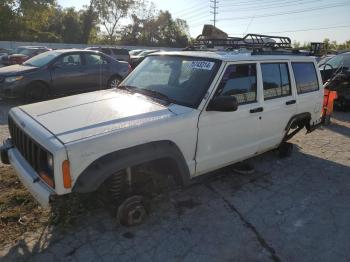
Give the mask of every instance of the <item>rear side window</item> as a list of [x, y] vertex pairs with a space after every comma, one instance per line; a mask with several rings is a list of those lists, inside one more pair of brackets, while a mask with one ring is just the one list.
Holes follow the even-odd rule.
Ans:
[[113, 49], [113, 53], [116, 55], [129, 55], [129, 52], [125, 49]]
[[254, 64], [240, 64], [236, 65], [229, 65], [226, 70], [219, 86], [217, 93], [221, 96], [235, 96], [239, 104], [245, 104], [255, 102], [257, 101], [257, 88], [256, 65]]
[[102, 51], [104, 53], [108, 55], [112, 54], [111, 53], [111, 50], [107, 48], [103, 48]]
[[269, 63], [267, 64], [261, 64], [262, 76], [263, 79], [264, 97], [265, 100], [282, 97], [291, 95], [291, 88], [289, 75], [288, 68], [288, 63]]
[[292, 65], [296, 83], [297, 89], [298, 94], [301, 94], [315, 91], [319, 90], [319, 86], [318, 79], [314, 63], [308, 62], [293, 62]]

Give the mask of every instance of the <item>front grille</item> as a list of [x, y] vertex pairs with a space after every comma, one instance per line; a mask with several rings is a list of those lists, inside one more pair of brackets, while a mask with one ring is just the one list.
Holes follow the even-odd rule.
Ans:
[[48, 165], [48, 157], [50, 153], [44, 149], [35, 141], [30, 137], [15, 123], [13, 119], [9, 116], [8, 120], [8, 124], [13, 146], [17, 148], [17, 149], [35, 171], [39, 174], [43, 172], [47, 175], [53, 179], [53, 174], [52, 170], [49, 170]]

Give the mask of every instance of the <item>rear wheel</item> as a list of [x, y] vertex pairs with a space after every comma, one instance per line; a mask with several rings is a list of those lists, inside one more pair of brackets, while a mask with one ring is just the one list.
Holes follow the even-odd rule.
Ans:
[[27, 89], [26, 91], [25, 98], [26, 102], [35, 102], [42, 101], [48, 98], [48, 91], [47, 87], [43, 84], [39, 82], [36, 82], [31, 84], [25, 89]]
[[118, 76], [114, 76], [109, 80], [107, 88], [117, 88], [120, 84], [122, 80], [122, 78]]
[[292, 155], [293, 149], [293, 144], [291, 143], [286, 142], [282, 142], [279, 147], [278, 149], [279, 155], [282, 158], [290, 157]]

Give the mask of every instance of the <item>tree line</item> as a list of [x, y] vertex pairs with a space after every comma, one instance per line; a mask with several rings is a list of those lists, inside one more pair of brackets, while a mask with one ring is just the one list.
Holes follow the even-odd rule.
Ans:
[[158, 11], [153, 3], [146, 0], [90, 0], [86, 6], [79, 10], [72, 8], [63, 8], [57, 4], [57, 0], [0, 0], [0, 41], [24, 41], [91, 44], [117, 44], [134, 45], [155, 46], [186, 47], [189, 43], [190, 39], [188, 26], [185, 20], [173, 18], [169, 11]]

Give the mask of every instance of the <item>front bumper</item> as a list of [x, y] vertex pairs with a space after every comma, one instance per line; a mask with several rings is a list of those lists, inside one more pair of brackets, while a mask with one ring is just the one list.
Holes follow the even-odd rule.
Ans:
[[10, 139], [7, 139], [1, 148], [1, 159], [4, 164], [7, 164], [6, 159], [12, 165], [21, 181], [39, 203], [44, 207], [48, 207], [52, 196], [55, 194], [55, 191], [45, 184], [38, 175], [22, 156], [16, 148], [12, 146]]
[[11, 83], [6, 83], [4, 82], [0, 83], [0, 97], [3, 98], [13, 99], [23, 97], [24, 95], [24, 88], [23, 88], [25, 84], [23, 80], [19, 81], [18, 81]]

